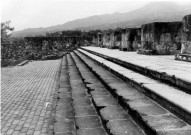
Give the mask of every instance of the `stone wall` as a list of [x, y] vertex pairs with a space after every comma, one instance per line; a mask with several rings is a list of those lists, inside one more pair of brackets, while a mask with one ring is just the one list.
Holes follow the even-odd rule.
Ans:
[[181, 41], [181, 53], [184, 54], [191, 54], [191, 14], [186, 16], [185, 16], [182, 21], [183, 26], [182, 30]]
[[155, 49], [152, 44], [154, 43], [154, 25], [155, 24], [152, 23], [148, 24], [142, 25], [141, 34], [141, 43], [142, 49], [150, 50], [154, 50]]
[[142, 26], [142, 35], [141, 37], [142, 49], [148, 50], [152, 50], [156, 51], [157, 54], [177, 54], [181, 47], [181, 35], [182, 23], [180, 22], [156, 22], [154, 23], [147, 24]]
[[119, 48], [121, 45], [121, 30], [116, 30], [114, 33], [114, 37], [115, 41], [114, 39], [114, 45], [115, 47], [113, 48]]
[[168, 23], [156, 23], [155, 26], [155, 38], [156, 38], [154, 43], [156, 44], [156, 49], [159, 54], [175, 54], [179, 53], [179, 52], [181, 48], [181, 35], [182, 23], [180, 22], [172, 22]]
[[102, 37], [101, 33], [97, 33], [97, 46], [102, 47], [102, 43], [103, 45], [102, 41]]
[[114, 45], [115, 39], [113, 31], [110, 35], [110, 37], [109, 48], [114, 48], [115, 44]]
[[93, 37], [92, 42], [95, 47], [97, 43], [97, 38], [95, 37]]
[[110, 44], [110, 36], [106, 33], [105, 33], [102, 38], [103, 43], [103, 47], [105, 47], [109, 48]]
[[126, 29], [122, 29], [121, 34], [121, 43], [120, 50], [125, 51], [127, 51], [128, 41], [128, 32], [127, 34]]
[[109, 35], [106, 31], [105, 36], [104, 34], [102, 38], [98, 38], [97, 41], [98, 46], [102, 47], [102, 46], [110, 48], [118, 48], [121, 50], [126, 51], [134, 51], [138, 50], [138, 53], [145, 54], [159, 54], [163, 55], [170, 54], [177, 54], [181, 52], [183, 54], [191, 54], [191, 15], [188, 15], [183, 18], [182, 22], [155, 22], [147, 24], [143, 24], [141, 28], [130, 28], [120, 29], [120, 28], [113, 30], [109, 30]]
[[115, 49], [120, 47], [121, 45], [121, 34], [120, 30], [115, 30], [117, 31], [112, 31], [114, 32], [110, 33], [110, 37], [109, 40], [110, 38], [109, 48], [111, 49]]
[[141, 28], [135, 28], [135, 30], [134, 28], [130, 34], [132, 34], [133, 38], [131, 39], [134, 39], [130, 42], [132, 42], [133, 51], [135, 51], [141, 48]]
[[124, 50], [133, 51], [137, 50], [140, 46], [139, 44], [141, 44], [141, 29], [139, 28], [129, 28], [127, 29], [123, 29], [121, 35], [121, 43], [120, 50]]

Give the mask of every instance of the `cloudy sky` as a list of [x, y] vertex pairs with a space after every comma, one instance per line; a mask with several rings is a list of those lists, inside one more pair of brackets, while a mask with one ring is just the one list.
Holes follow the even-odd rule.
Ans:
[[[137, 9], [149, 3], [149, 2], [158, 1], [156, 0], [138, 0], [140, 1], [132, 0], [1, 0], [1, 20], [2, 22], [6, 21], [11, 20], [11, 26], [15, 27], [15, 31], [20, 30], [27, 28], [31, 28], [46, 27], [65, 23], [65, 22], [94, 15], [97, 15], [118, 12], [125, 12]], [[185, 1], [179, 0], [181, 1], [175, 1], [176, 3], [181, 4], [185, 4], [190, 0], [183, 0]]]

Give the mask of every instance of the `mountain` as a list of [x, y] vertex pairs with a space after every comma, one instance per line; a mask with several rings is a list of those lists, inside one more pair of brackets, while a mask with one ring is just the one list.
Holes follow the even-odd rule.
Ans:
[[44, 35], [45, 35], [47, 31], [48, 33], [53, 32], [65, 30], [69, 30], [76, 29], [88, 31], [89, 30], [94, 30], [99, 29], [103, 30], [111, 28], [112, 29], [119, 27], [123, 28], [128, 27], [139, 27], [143, 24], [149, 23], [152, 22], [160, 22], [177, 21], [181, 21], [184, 15], [191, 14], [191, 5], [178, 5], [172, 2], [151, 2], [143, 7], [129, 12], [108, 14], [100, 15], [96, 15], [85, 18], [75, 20], [67, 22], [63, 24], [49, 27], [41, 28], [33, 28], [25, 29], [20, 31], [16, 31], [12, 33], [12, 37], [23, 37], [27, 36]]

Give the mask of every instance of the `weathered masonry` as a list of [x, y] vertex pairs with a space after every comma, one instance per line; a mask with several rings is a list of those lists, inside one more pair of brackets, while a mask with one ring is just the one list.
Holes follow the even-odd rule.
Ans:
[[92, 42], [94, 46], [97, 46], [97, 38], [94, 36], [93, 35]]
[[[132, 56], [123, 58], [125, 53], [119, 53], [120, 52], [116, 50], [103, 49], [92, 47], [82, 47], [83, 50], [79, 49], [80, 52], [75, 52], [81, 59], [91, 70], [95, 76], [99, 79], [118, 102], [130, 115], [133, 120], [144, 130], [147, 135], [190, 135], [191, 133], [191, 113], [190, 90], [187, 86], [191, 84], [191, 80], [187, 82], [183, 84], [188, 88], [188, 93], [184, 92], [182, 88], [178, 87], [170, 86], [171, 82], [164, 82], [159, 79], [150, 78], [149, 76], [144, 76], [147, 74], [143, 68], [141, 72], [137, 72], [141, 67], [142, 63], [140, 60], [148, 60], [148, 65], [144, 64], [144, 68], [148, 69], [147, 67], [151, 65], [150, 60], [154, 61], [153, 65], [160, 63], [162, 68], [164, 72], [160, 71], [161, 75], [166, 76], [162, 79], [170, 79], [167, 75], [168, 73], [172, 74], [168, 69], [165, 73], [166, 68], [174, 67], [174, 65], [178, 63], [171, 59], [167, 59], [164, 57], [159, 60], [158, 57], [153, 57], [147, 56], [143, 57], [136, 54], [138, 58], [132, 53], [126, 53]], [[111, 116], [112, 120], [117, 116], [117, 120], [122, 119], [119, 115], [123, 110], [118, 111], [119, 113], [115, 113], [113, 109], [105, 112], [104, 114], [107, 116]], [[115, 131], [119, 130], [121, 134], [122, 129], [124, 128], [128, 130], [129, 129], [126, 123], [123, 126], [121, 122], [120, 124], [112, 125], [116, 130], [111, 130], [109, 125], [109, 131]], [[180, 74], [181, 68], [177, 68], [177, 72], [173, 72], [174, 76], [181, 76]], [[159, 67], [153, 66], [152, 71], [153, 74], [157, 72], [154, 72], [159, 69]], [[174, 77], [172, 77], [172, 81], [179, 86], [184, 83], [178, 83], [175, 81]], [[108, 100], [104, 100], [103, 103], [108, 105]], [[177, 81], [183, 81], [185, 77], [181, 79], [180, 77]], [[126, 65], [131, 68], [130, 69], [122, 67]], [[172, 62], [171, 64], [166, 64], [167, 61]], [[139, 135], [141, 135], [137, 133], [133, 132], [132, 134]], [[185, 64], [184, 62], [180, 63], [180, 66]], [[89, 87], [94, 86], [88, 83]], [[108, 119], [106, 126], [108, 126], [109, 121]], [[114, 112], [115, 115], [109, 115]], [[137, 62], [133, 61], [137, 58]], [[134, 128], [130, 128], [131, 132]], [[184, 70], [185, 73], [189, 70]], [[104, 95], [103, 92], [99, 95]], [[94, 88], [99, 86], [97, 84]], [[131, 134], [127, 132], [124, 134]], [[160, 76], [158, 75], [154, 74], [158, 77]], [[109, 96], [109, 102], [111, 99]], [[100, 114], [103, 115], [102, 111]], [[104, 71], [109, 71], [107, 73]], [[130, 85], [125, 85], [125, 83]], [[137, 66], [134, 64], [137, 63]], [[98, 67], [102, 66], [103, 68]], [[115, 77], [111, 76], [115, 75]], [[88, 76], [88, 80], [90, 80]], [[120, 81], [123, 80], [124, 82]]]
[[119, 30], [115, 30], [114, 34], [114, 38], [115, 40], [114, 45], [115, 47], [113, 48], [119, 48], [121, 45], [121, 29], [117, 29]]
[[181, 41], [182, 43], [182, 48], [181, 53], [186, 54], [191, 54], [191, 15], [188, 15], [184, 17], [182, 21], [183, 26], [182, 31]]
[[150, 53], [157, 54], [175, 54], [179, 52], [181, 48], [181, 33], [182, 23], [180, 22], [153, 22], [155, 23], [151, 23], [143, 25], [142, 26], [141, 41], [142, 49], [138, 52], [141, 53], [147, 53], [147, 50], [151, 51], [150, 52]]
[[105, 31], [104, 33], [103, 31], [103, 35], [102, 39], [103, 43], [103, 47], [109, 48], [110, 44], [110, 36], [111, 32], [109, 31]]
[[142, 25], [141, 28], [118, 28], [114, 30], [108, 30], [97, 33], [96, 41], [97, 41], [96, 45], [100, 47], [106, 47], [110, 49], [118, 49], [122, 51], [137, 51], [138, 54], [146, 54], [153, 55], [151, 54], [160, 55], [171, 55], [176, 54], [176, 55], [175, 59], [182, 60], [191, 61], [191, 14], [189, 15], [184, 16], [182, 22], [155, 22], [147, 24]]
[[110, 33], [110, 42], [109, 40], [110, 44], [109, 42], [109, 48], [111, 49], [115, 48], [114, 45], [115, 47], [115, 42], [114, 31]]
[[175, 56], [175, 60], [179, 60], [190, 61], [191, 63], [191, 15], [188, 15], [184, 17], [182, 21], [182, 26], [183, 24], [182, 28], [181, 39], [181, 53], [176, 55]]
[[119, 48], [121, 44], [121, 29], [117, 29], [112, 32], [110, 32], [110, 39], [109, 48], [112, 49], [119, 49]]
[[102, 35], [99, 31], [97, 34], [97, 41], [96, 45], [100, 47], [102, 47]]
[[140, 46], [141, 42], [141, 28], [129, 28], [127, 29], [122, 29], [121, 32], [121, 43], [120, 50], [125, 51], [133, 51], [137, 50]]

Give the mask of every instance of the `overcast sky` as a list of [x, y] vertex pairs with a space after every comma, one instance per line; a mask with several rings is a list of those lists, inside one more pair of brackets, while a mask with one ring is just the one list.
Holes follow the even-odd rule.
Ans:
[[[15, 27], [15, 31], [20, 30], [27, 28], [31, 28], [46, 27], [65, 23], [65, 22], [94, 15], [98, 15], [102, 14], [118, 12], [125, 12], [137, 9], [149, 3], [150, 2], [155, 1], [157, 0], [138, 0], [140, 1], [132, 0], [78, 0], [1, 0], [1, 20], [2, 22], [6, 21], [11, 20], [11, 26]], [[183, 0], [185, 1], [180, 0], [180, 3], [179, 1], [175, 1], [176, 3], [181, 4], [181, 3], [185, 4], [190, 0]]]

